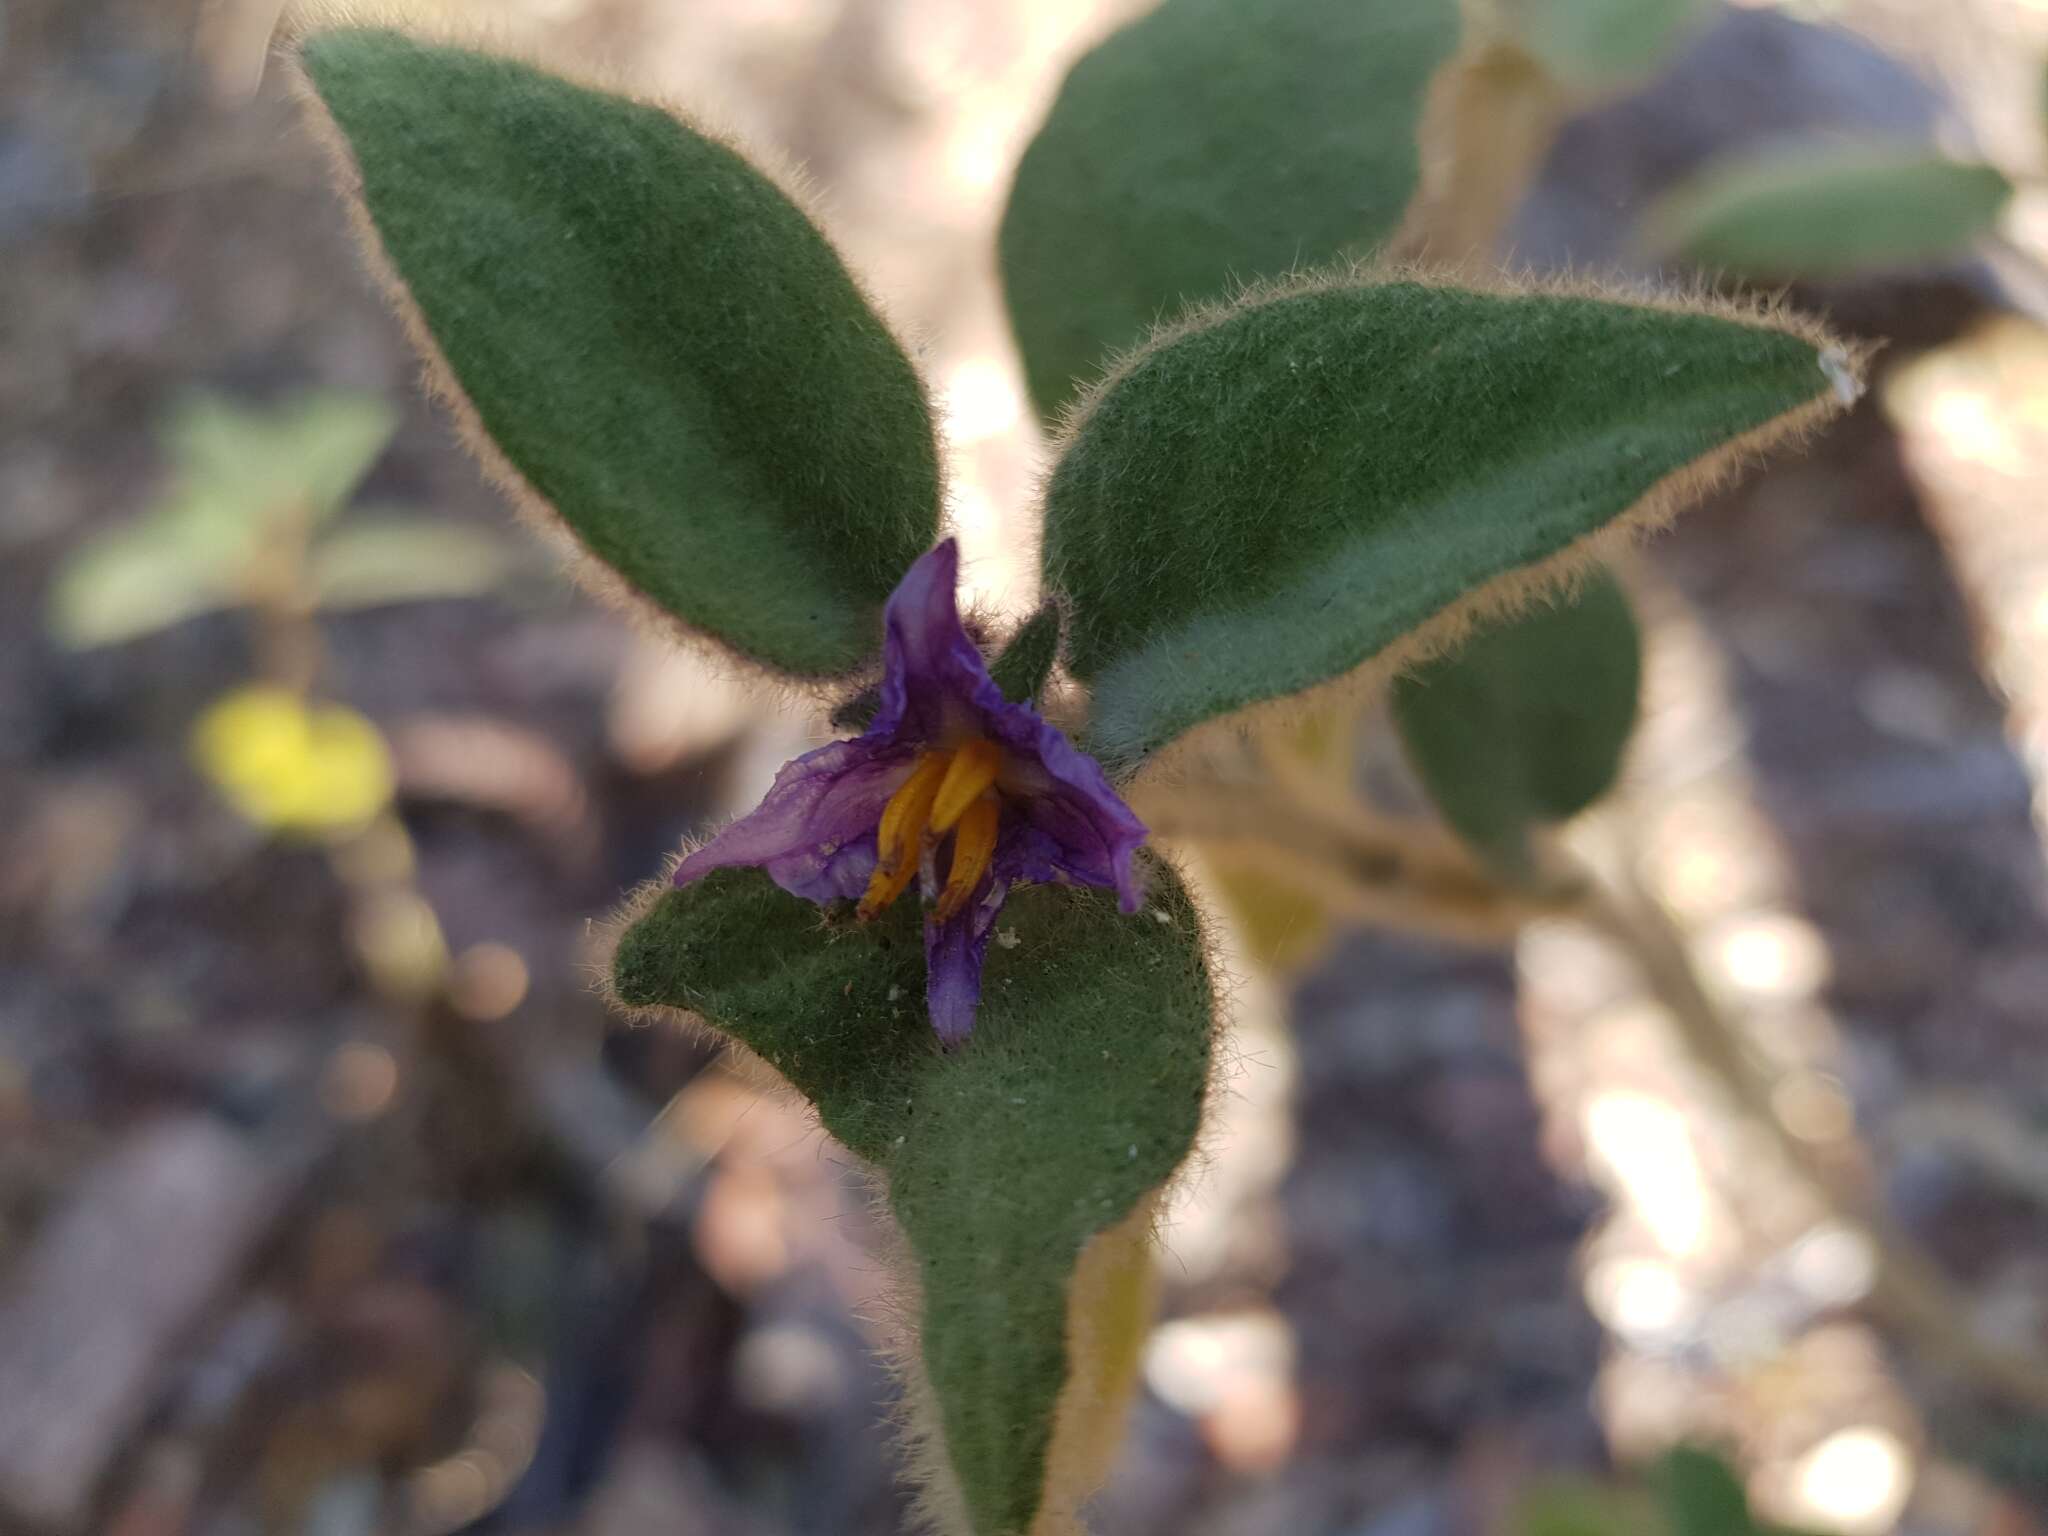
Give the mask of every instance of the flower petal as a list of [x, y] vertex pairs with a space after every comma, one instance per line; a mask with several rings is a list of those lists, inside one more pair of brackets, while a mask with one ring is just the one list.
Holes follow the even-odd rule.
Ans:
[[949, 921], [941, 922], [927, 918], [924, 926], [927, 969], [927, 1008], [932, 1025], [943, 1045], [952, 1046], [964, 1041], [972, 1031], [980, 995], [983, 961], [997, 915], [1007, 895], [1008, 882], [990, 877], [967, 906]]
[[716, 869], [737, 866], [759, 867], [788, 892], [820, 904], [859, 897], [875, 866], [875, 832], [885, 804], [913, 769], [916, 752], [867, 737], [830, 743], [785, 764], [758, 808], [731, 823], [709, 842], [686, 857], [675, 873], [675, 884], [684, 885]]
[[1011, 879], [1055, 880], [1117, 890], [1122, 911], [1135, 913], [1143, 899], [1134, 856], [1148, 834], [1145, 826], [1118, 795], [1095, 760], [1072, 745], [1059, 730], [1027, 707], [1009, 703], [992, 684], [977, 696], [985, 731], [1005, 747], [1009, 764], [1002, 786], [1005, 800], [1036, 836], [1025, 837], [1021, 828], [1007, 840], [1014, 865], [998, 854], [998, 868]]
[[918, 741], [944, 746], [954, 737], [973, 733], [975, 712], [971, 704], [981, 684], [989, 684], [985, 661], [959, 619], [956, 592], [959, 560], [957, 542], [949, 537], [915, 561], [886, 604], [884, 626], [884, 670], [880, 686], [881, 704], [866, 736]]

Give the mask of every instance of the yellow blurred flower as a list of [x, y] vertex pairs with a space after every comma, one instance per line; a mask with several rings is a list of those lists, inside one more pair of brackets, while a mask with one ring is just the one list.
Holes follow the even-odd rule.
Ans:
[[322, 835], [351, 831], [367, 823], [388, 804], [393, 792], [392, 764], [382, 736], [367, 718], [337, 704], [312, 707], [289, 689], [253, 685], [225, 695], [210, 706], [193, 727], [191, 747], [195, 762], [243, 817], [276, 832]]

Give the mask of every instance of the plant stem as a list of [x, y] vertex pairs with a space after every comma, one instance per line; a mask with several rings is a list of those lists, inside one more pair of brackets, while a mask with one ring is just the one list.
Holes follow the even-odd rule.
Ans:
[[308, 563], [314, 518], [310, 506], [299, 506], [273, 520], [269, 537], [246, 576], [248, 601], [255, 614], [259, 670], [279, 686], [305, 697], [314, 690], [325, 663], [325, 648], [315, 613]]
[[1305, 886], [1346, 918], [1389, 924], [1468, 942], [1507, 942], [1526, 921], [1552, 913], [1551, 900], [1504, 889], [1438, 840], [1377, 819], [1357, 808], [1321, 803], [1282, 781], [1270, 779], [1254, 783], [1182, 784], [1145, 794], [1134, 806], [1156, 836], [1234, 853], [1270, 867], [1283, 880]]

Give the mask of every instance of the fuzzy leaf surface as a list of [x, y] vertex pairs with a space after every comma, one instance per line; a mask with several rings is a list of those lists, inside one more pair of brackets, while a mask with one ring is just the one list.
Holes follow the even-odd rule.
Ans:
[[1759, 321], [1556, 293], [1500, 294], [1394, 280], [1306, 288], [1264, 298], [1159, 340], [1115, 376], [1076, 425], [1046, 490], [1047, 587], [1068, 597], [1068, 665], [1094, 691], [1090, 749], [1120, 772], [1202, 722], [1346, 676], [1402, 642], [1421, 638], [1459, 602], [1512, 604], [1529, 571], [1591, 536], [1674, 508], [1699, 488], [1683, 472], [1736, 443], [1755, 450], [1831, 407], [1817, 341]]
[[1032, 704], [1043, 691], [1057, 659], [1062, 639], [1063, 619], [1057, 605], [1048, 604], [1041, 607], [1018, 628], [991, 664], [991, 676], [1007, 699], [1017, 703]]
[[1701, 265], [1763, 275], [1834, 274], [1931, 262], [1954, 256], [1994, 227], [2014, 191], [2006, 176], [1989, 165], [1951, 161], [1919, 145], [1813, 144], [1787, 147], [1710, 168], [1652, 208], [1644, 221], [1645, 238], [1658, 251], [1680, 254]]
[[1417, 125], [1430, 78], [1456, 47], [1459, 29], [1455, 0], [1169, 0], [1080, 59], [1021, 162], [999, 235], [1002, 278], [1032, 397], [1048, 423], [1106, 362], [1191, 301], [1218, 298], [1254, 277], [1274, 277], [1379, 245], [1400, 223], [1418, 180]]
[[1486, 628], [1449, 654], [1397, 679], [1392, 692], [1393, 715], [1411, 762], [1445, 820], [1496, 868], [1516, 879], [1530, 873], [1529, 832], [1538, 825], [1565, 821], [1588, 807], [1612, 787], [1637, 718], [1641, 675], [1641, 639], [1626, 595], [1610, 575], [1591, 578], [1571, 603], [1539, 608], [1515, 621]]
[[976, 1031], [961, 1049], [940, 1053], [924, 1011], [924, 965], [916, 910], [902, 902], [868, 926], [818, 910], [751, 870], [725, 870], [663, 895], [622, 937], [613, 962], [613, 990], [626, 1006], [686, 1009], [763, 1057], [815, 1106], [826, 1129], [885, 1174], [889, 1200], [916, 1258], [923, 1308], [919, 1336], [925, 1370], [935, 1393], [946, 1452], [978, 1536], [1023, 1536], [1043, 1499], [1056, 1398], [1071, 1369], [1065, 1339], [1069, 1283], [1083, 1247], [1170, 1178], [1193, 1144], [1209, 1075], [1212, 997], [1196, 915], [1174, 875], [1154, 865], [1147, 911], [1123, 917], [1110, 893], [1055, 886], [1030, 886], [1012, 894], [989, 952]]
[[751, 660], [801, 677], [843, 674], [873, 650], [882, 600], [937, 533], [938, 471], [931, 421], [916, 372], [824, 238], [788, 197], [735, 151], [655, 107], [573, 84], [513, 60], [422, 42], [391, 30], [350, 28], [313, 35], [302, 47], [304, 72], [344, 143], [361, 202], [401, 289], [492, 447], [602, 565], [654, 605]]

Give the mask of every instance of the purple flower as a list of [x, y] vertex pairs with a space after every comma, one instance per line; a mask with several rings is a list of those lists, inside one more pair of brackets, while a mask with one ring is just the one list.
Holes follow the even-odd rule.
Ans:
[[865, 734], [806, 753], [782, 768], [761, 804], [683, 860], [674, 877], [678, 886], [732, 865], [761, 867], [783, 889], [821, 905], [858, 898], [861, 919], [877, 917], [918, 877], [927, 908], [924, 925], [929, 1016], [942, 1041], [952, 1045], [972, 1032], [984, 954], [1002, 901], [1015, 883], [1056, 881], [1115, 889], [1127, 914], [1141, 901], [1133, 857], [1147, 830], [1111, 787], [1099, 766], [1030, 708], [1006, 701], [960, 622], [956, 606], [957, 546], [950, 538], [917, 560], [887, 602], [880, 707]]

